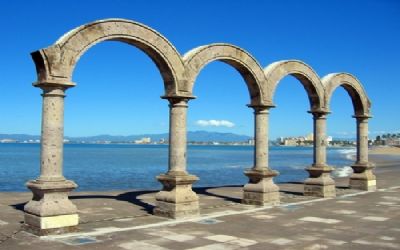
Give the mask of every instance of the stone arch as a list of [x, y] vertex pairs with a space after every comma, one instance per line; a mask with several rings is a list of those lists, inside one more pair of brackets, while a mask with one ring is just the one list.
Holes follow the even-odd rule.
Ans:
[[330, 103], [331, 99], [334, 92], [340, 85], [346, 90], [350, 97], [352, 101], [354, 109], [355, 116], [370, 116], [370, 111], [371, 103], [367, 95], [367, 94], [359, 80], [354, 76], [348, 73], [333, 73], [329, 74], [322, 78], [322, 82], [326, 90], [325, 99], [326, 106], [329, 111]]
[[50, 84], [74, 85], [72, 82], [72, 76], [74, 68], [81, 55], [91, 47], [100, 42], [105, 41], [120, 41], [135, 46], [147, 54], [154, 62], [160, 71], [164, 81], [165, 95], [170, 96], [180, 95], [181, 86], [184, 81], [184, 65], [180, 55], [174, 47], [166, 38], [156, 31], [142, 24], [130, 20], [120, 19], [106, 19], [92, 22], [78, 27], [70, 31], [57, 40], [56, 43], [49, 47], [32, 53], [32, 57], [35, 63], [38, 77], [37, 84], [43, 83]]
[[316, 110], [321, 110], [325, 108], [324, 99], [324, 88], [320, 79], [320, 78], [312, 68], [304, 62], [296, 60], [284, 60], [275, 62], [267, 66], [264, 70], [267, 81], [269, 91], [268, 93], [268, 97], [271, 103], [273, 102], [273, 97], [277, 87], [281, 79], [288, 75], [292, 75], [301, 82], [307, 93], [310, 103], [311, 111]]
[[230, 65], [238, 71], [246, 82], [248, 88], [251, 101], [251, 105], [269, 105], [268, 100], [265, 98], [266, 86], [267, 88], [265, 76], [261, 67], [254, 57], [253, 57], [246, 51], [234, 45], [221, 43], [215, 43], [217, 44], [212, 44], [195, 48], [184, 55], [184, 61], [186, 70], [187, 82], [184, 90], [188, 93], [193, 93], [194, 83], [198, 75], [204, 66], [211, 62], [218, 60]]

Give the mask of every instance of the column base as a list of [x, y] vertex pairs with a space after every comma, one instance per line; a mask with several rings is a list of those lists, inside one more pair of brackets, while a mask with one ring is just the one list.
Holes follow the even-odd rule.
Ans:
[[326, 166], [318, 166], [314, 165], [306, 169], [309, 173], [309, 177], [304, 182], [304, 196], [308, 196], [325, 197], [325, 198], [332, 197], [336, 197], [335, 181], [331, 178], [330, 174], [333, 170], [333, 168]]
[[190, 175], [184, 172], [180, 173], [174, 173], [170, 173], [164, 174], [157, 176], [158, 181], [162, 182], [163, 188], [160, 192], [156, 194], [156, 206], [153, 211], [154, 215], [164, 217], [177, 219], [178, 218], [186, 218], [195, 217], [199, 215], [199, 199], [196, 193], [192, 189], [192, 184], [198, 180], [198, 176]]
[[42, 217], [26, 213], [24, 215], [24, 224], [23, 228], [27, 231], [39, 236], [42, 236], [54, 234], [62, 234], [66, 233], [77, 232], [78, 228], [77, 226], [79, 222], [79, 218], [77, 214], [65, 215], [54, 216]]
[[376, 176], [374, 175], [372, 170], [376, 167], [370, 163], [363, 164], [359, 164], [355, 163], [357, 164], [352, 165], [353, 173], [350, 177], [349, 186], [351, 189], [355, 189], [369, 191], [374, 191], [377, 189], [376, 182]]
[[247, 169], [244, 173], [249, 179], [249, 183], [244, 186], [243, 191], [243, 197], [242, 202], [243, 204], [263, 206], [266, 205], [276, 205], [280, 203], [279, 187], [273, 182], [273, 178], [279, 174], [279, 172], [266, 168], [260, 170], [252, 169]]
[[79, 223], [79, 218], [76, 207], [68, 198], [68, 194], [78, 186], [72, 181], [67, 180], [51, 182], [52, 181], [45, 181], [33, 180], [35, 181], [30, 181], [26, 184], [33, 194], [33, 198], [24, 207], [24, 218], [25, 228], [29, 231], [38, 235], [54, 234], [68, 232], [76, 230], [76, 227]]

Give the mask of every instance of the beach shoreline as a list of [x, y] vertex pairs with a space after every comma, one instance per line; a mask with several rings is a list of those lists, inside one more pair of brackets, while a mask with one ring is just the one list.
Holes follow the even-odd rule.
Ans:
[[369, 154], [372, 155], [395, 155], [400, 156], [400, 147], [390, 146], [374, 146], [369, 149]]

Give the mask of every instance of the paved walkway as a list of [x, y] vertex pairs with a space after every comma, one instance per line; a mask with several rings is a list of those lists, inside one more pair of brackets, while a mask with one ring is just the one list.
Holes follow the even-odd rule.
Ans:
[[150, 215], [148, 211], [152, 209], [154, 192], [149, 191], [137, 192], [75, 193], [71, 197], [79, 209], [81, 219], [80, 232], [75, 234], [43, 237], [36, 237], [21, 230], [22, 212], [23, 203], [31, 198], [29, 193], [0, 193], [0, 249], [94, 249], [149, 249], [154, 250], [177, 249], [215, 250], [220, 249], [400, 249], [400, 167], [385, 167], [377, 171], [379, 190], [375, 192], [362, 192], [346, 189], [346, 179], [338, 179], [338, 197], [334, 199], [319, 199], [300, 195], [302, 185], [294, 183], [280, 185], [282, 192], [282, 205], [275, 207], [257, 207], [238, 204], [241, 194], [240, 187], [201, 188], [196, 190], [201, 196], [201, 217], [196, 219], [176, 221]]

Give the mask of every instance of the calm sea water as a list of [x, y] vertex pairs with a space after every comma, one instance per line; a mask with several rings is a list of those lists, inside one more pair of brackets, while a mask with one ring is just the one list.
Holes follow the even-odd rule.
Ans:
[[[64, 174], [67, 178], [75, 181], [79, 186], [78, 190], [85, 191], [143, 189], [159, 189], [161, 186], [154, 177], [167, 171], [168, 155], [167, 145], [106, 145], [66, 144], [64, 151]], [[201, 179], [194, 186], [213, 186], [234, 184], [241, 185], [246, 183], [247, 179], [243, 174], [244, 169], [252, 166], [253, 160], [253, 148], [248, 146], [188, 146], [188, 171]], [[40, 144], [0, 144], [0, 191], [27, 191], [25, 184], [28, 180], [35, 179], [39, 174], [39, 162]], [[312, 147], [270, 147], [270, 166], [281, 173], [275, 180], [276, 182], [301, 181], [307, 177], [307, 173], [303, 169], [312, 163]], [[353, 162], [348, 155], [354, 153], [356, 149], [328, 148], [328, 163], [338, 169], [334, 175], [346, 175], [349, 171], [349, 167]]]

